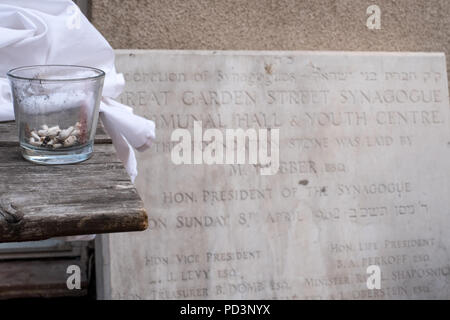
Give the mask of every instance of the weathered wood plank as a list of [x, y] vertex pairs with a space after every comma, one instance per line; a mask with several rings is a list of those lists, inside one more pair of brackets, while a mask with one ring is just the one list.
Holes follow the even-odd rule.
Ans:
[[[9, 121], [7, 122], [0, 122], [0, 146], [12, 146], [18, 144], [18, 136], [15, 121]], [[111, 143], [111, 138], [109, 137], [100, 121], [99, 120], [97, 128], [95, 139], [95, 143], [98, 144]]]
[[[39, 240], [60, 236], [133, 231], [145, 230], [147, 226], [147, 216], [143, 203], [122, 164], [118, 159], [112, 144], [95, 144], [92, 158], [80, 164], [43, 166], [30, 163], [22, 158], [17, 143], [0, 143], [0, 242], [11, 242]], [[12, 137], [11, 130], [15, 130], [15, 126], [0, 124], [0, 132]], [[100, 140], [105, 142], [108, 140], [103, 138]], [[2, 135], [1, 140], [6, 140]]]
[[[80, 258], [72, 257], [63, 259], [28, 260], [10, 261], [0, 261], [0, 299], [24, 298], [74, 296], [83, 296], [87, 294], [88, 285], [87, 270], [87, 265], [86, 261], [81, 261]], [[66, 270], [69, 265], [76, 265], [81, 267], [81, 290], [68, 290], [66, 283], [67, 275]]]

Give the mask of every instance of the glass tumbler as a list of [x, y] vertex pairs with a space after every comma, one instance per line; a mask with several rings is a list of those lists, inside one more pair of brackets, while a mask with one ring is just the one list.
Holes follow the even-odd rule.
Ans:
[[93, 151], [93, 143], [98, 119], [100, 102], [105, 74], [102, 70], [89, 67], [62, 65], [42, 65], [14, 68], [7, 73], [11, 86], [16, 123], [18, 130], [21, 151], [24, 158], [35, 163], [46, 164], [65, 164], [81, 162], [89, 158]]

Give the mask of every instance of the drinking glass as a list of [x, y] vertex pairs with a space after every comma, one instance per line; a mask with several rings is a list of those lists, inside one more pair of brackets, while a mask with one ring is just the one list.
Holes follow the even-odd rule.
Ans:
[[15, 117], [22, 156], [29, 161], [42, 164], [65, 164], [81, 162], [89, 158], [93, 151], [93, 143], [98, 119], [100, 102], [105, 74], [102, 70], [90, 67], [65, 65], [39, 65], [15, 68], [9, 71], [7, 75], [11, 85]]

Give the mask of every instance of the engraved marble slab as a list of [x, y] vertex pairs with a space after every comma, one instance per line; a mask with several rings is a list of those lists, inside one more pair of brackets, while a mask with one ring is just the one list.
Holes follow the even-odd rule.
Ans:
[[[450, 139], [448, 89], [445, 56], [439, 53], [315, 52], [211, 52], [118, 50], [117, 67], [128, 83], [120, 101], [134, 107], [136, 112], [156, 121], [157, 141], [149, 152], [138, 154], [139, 175], [136, 183], [149, 215], [149, 229], [141, 233], [114, 234], [103, 238], [98, 253], [101, 269], [100, 290], [103, 298], [124, 299], [419, 299], [450, 298]], [[280, 140], [279, 169], [275, 175], [261, 175], [258, 166], [250, 164], [206, 165], [175, 165], [171, 160], [171, 133], [178, 128], [186, 128], [193, 133], [194, 121], [202, 121], [203, 129], [279, 129]], [[370, 289], [376, 282], [377, 272], [368, 274], [367, 268], [374, 265], [380, 270], [380, 289]]]

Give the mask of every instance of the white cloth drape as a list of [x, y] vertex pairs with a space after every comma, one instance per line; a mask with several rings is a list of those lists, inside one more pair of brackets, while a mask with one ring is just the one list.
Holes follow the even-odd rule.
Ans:
[[14, 116], [11, 95], [8, 81], [5, 77], [6, 72], [15, 67], [31, 65], [54, 64], [67, 64], [96, 67], [102, 69], [106, 74], [103, 91], [103, 96], [100, 107], [100, 117], [107, 131], [110, 135], [119, 157], [123, 162], [133, 182], [137, 174], [137, 165], [133, 147], [141, 151], [147, 149], [155, 136], [153, 122], [133, 114], [132, 109], [114, 100], [120, 95], [124, 85], [123, 75], [116, 72], [114, 64], [114, 51], [105, 39], [90, 23], [71, 0], [0, 0], [0, 121], [14, 120]]

